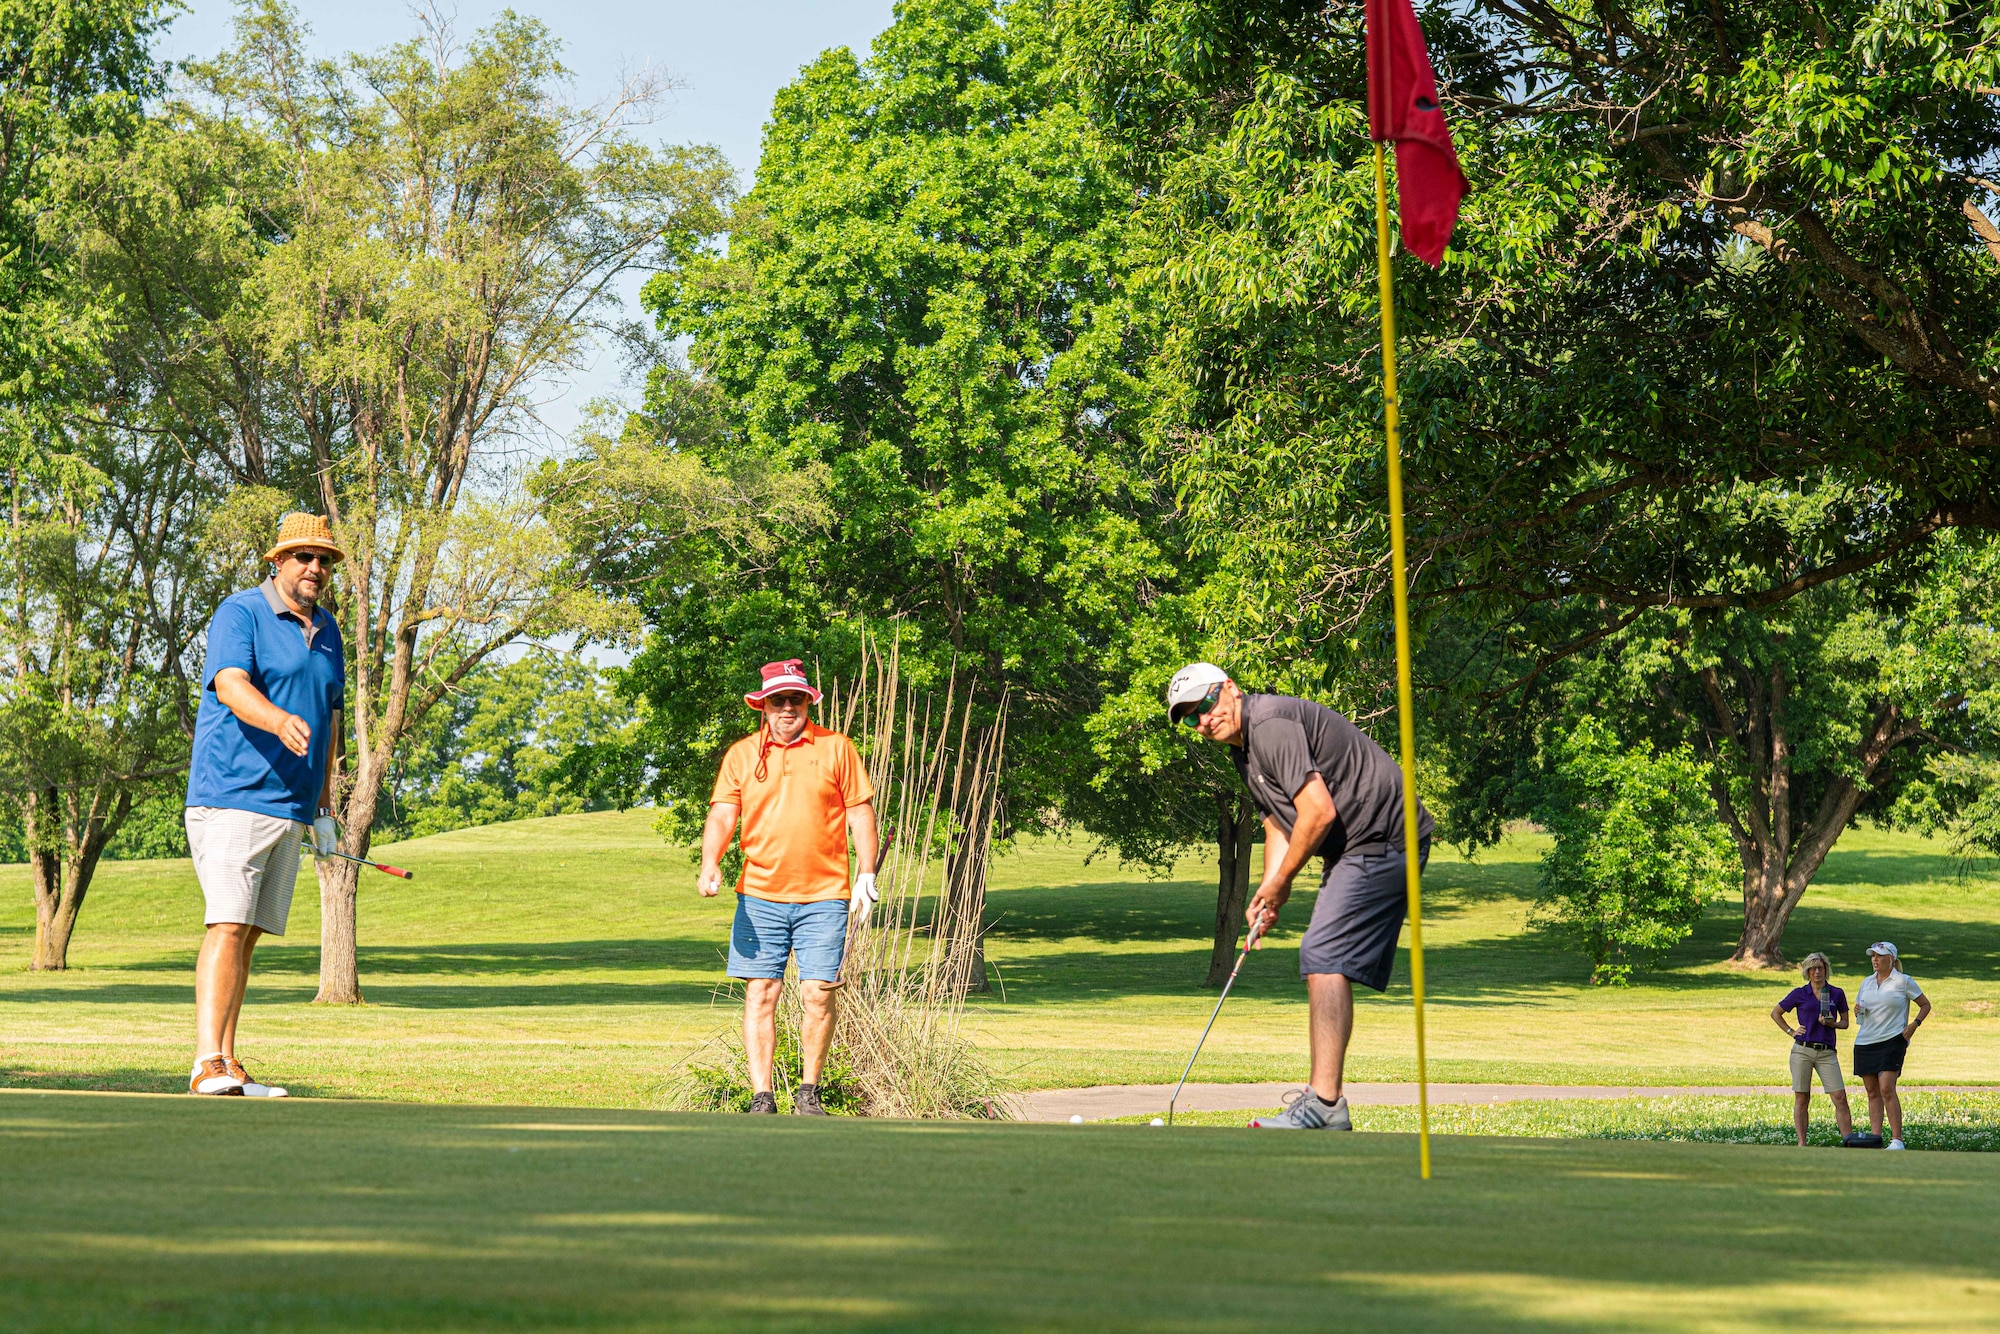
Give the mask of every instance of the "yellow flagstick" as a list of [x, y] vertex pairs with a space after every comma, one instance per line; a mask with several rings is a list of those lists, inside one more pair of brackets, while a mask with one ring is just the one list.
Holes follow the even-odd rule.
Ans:
[[1427, 1181], [1431, 1175], [1424, 1014], [1424, 975], [1412, 685], [1408, 618], [1392, 267], [1384, 142], [1374, 142], [1377, 233], [1387, 452], [1387, 480], [1390, 520], [1401, 764], [1405, 788], [1404, 825], [1420, 1120], [1420, 1176]]

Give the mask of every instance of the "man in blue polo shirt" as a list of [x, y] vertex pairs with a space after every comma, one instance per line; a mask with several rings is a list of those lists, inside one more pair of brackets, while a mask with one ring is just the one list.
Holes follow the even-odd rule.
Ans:
[[235, 1057], [234, 1040], [254, 948], [262, 934], [283, 935], [305, 837], [322, 853], [332, 851], [337, 833], [331, 814], [344, 686], [344, 652], [335, 619], [318, 603], [343, 555], [325, 517], [295, 513], [282, 517], [276, 542], [265, 558], [275, 570], [260, 586], [226, 598], [210, 622], [184, 813], [194, 865], [205, 898], [207, 931], [196, 964], [197, 1058], [189, 1079], [192, 1093], [214, 1095], [285, 1096], [285, 1089], [255, 1081]]

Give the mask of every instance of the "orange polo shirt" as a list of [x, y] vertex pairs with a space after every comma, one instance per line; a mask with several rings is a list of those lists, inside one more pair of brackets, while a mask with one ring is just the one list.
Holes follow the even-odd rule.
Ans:
[[[800, 737], [786, 747], [769, 740], [765, 727], [733, 744], [723, 758], [711, 801], [738, 805], [745, 867], [736, 891], [765, 900], [796, 903], [846, 899], [850, 893], [846, 810], [873, 801], [874, 789], [856, 749], [846, 736], [809, 722]], [[760, 751], [764, 773], [759, 778]]]

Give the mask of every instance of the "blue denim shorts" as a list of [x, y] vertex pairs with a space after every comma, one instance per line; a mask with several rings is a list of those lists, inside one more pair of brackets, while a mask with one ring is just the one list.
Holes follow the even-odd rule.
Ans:
[[776, 902], [739, 893], [730, 941], [728, 976], [739, 979], [782, 979], [788, 958], [796, 953], [800, 979], [839, 983], [849, 909], [847, 900], [796, 903]]

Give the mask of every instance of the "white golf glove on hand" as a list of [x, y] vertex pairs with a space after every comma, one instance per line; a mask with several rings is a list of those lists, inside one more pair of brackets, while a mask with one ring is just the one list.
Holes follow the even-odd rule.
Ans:
[[333, 817], [327, 814], [321, 814], [315, 820], [313, 826], [313, 842], [316, 855], [327, 856], [336, 851], [338, 838], [338, 827]]
[[862, 873], [855, 878], [852, 889], [850, 901], [850, 915], [866, 919], [879, 898], [876, 886], [876, 876], [872, 873]]

